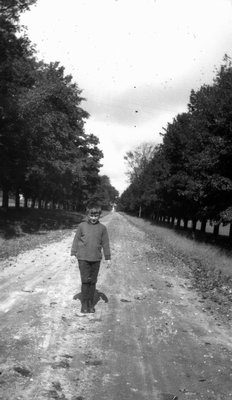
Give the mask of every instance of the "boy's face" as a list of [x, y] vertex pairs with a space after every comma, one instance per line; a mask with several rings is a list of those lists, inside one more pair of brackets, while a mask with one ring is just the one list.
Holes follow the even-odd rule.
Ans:
[[95, 224], [99, 221], [100, 217], [101, 211], [100, 209], [91, 209], [89, 210], [88, 211], [88, 219], [90, 223]]

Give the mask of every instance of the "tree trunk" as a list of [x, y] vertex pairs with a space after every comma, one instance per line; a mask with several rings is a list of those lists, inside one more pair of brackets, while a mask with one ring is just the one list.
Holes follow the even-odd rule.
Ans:
[[220, 224], [218, 224], [214, 225], [214, 227], [213, 233], [216, 237], [219, 233], [219, 230]]
[[25, 194], [24, 197], [24, 208], [28, 208], [28, 198]]
[[207, 220], [206, 222], [206, 220], [202, 220], [201, 223], [201, 232], [204, 233], [205, 233], [206, 227]]
[[42, 200], [40, 198], [38, 201], [38, 208], [41, 209], [42, 207]]
[[180, 228], [181, 218], [179, 217], [178, 216], [177, 221], [176, 227], [179, 228]]
[[15, 196], [15, 206], [18, 210], [20, 207], [20, 200], [19, 189], [16, 189]]
[[232, 239], [232, 221], [230, 224], [229, 234], [229, 238]]
[[139, 218], [141, 218], [142, 210], [141, 205], [139, 208], [139, 216], [138, 214]]
[[3, 208], [7, 209], [9, 205], [9, 194], [8, 190], [4, 189], [3, 190], [2, 206]]
[[193, 219], [192, 222], [192, 231], [194, 232], [196, 229], [197, 220]]
[[188, 227], [188, 219], [184, 219], [184, 228], [187, 229]]

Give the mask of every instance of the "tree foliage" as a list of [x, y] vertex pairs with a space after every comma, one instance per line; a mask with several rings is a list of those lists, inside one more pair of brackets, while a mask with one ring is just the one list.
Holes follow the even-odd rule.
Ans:
[[132, 151], [127, 152], [124, 158], [127, 164], [127, 175], [129, 179], [130, 183], [137, 180], [138, 179], [140, 174], [146, 166], [151, 159], [153, 154], [154, 149], [154, 145], [153, 144], [144, 142]]
[[16, 21], [18, 21], [21, 13], [26, 11], [29, 10], [30, 6], [36, 3], [36, 0], [0, 0], [0, 15], [4, 17], [4, 19]]
[[3, 192], [4, 206], [8, 205], [7, 197], [9, 192], [14, 193], [17, 197], [23, 193], [27, 205], [27, 199], [31, 198], [33, 205], [37, 199], [39, 205], [51, 203], [78, 209], [82, 208], [87, 198], [92, 195], [98, 190], [101, 179], [99, 173], [103, 155], [98, 146], [100, 140], [93, 134], [86, 134], [84, 129], [85, 121], [90, 115], [80, 106], [85, 99], [81, 96], [81, 91], [70, 75], [65, 75], [64, 67], [57, 62], [47, 64], [41, 61], [37, 61], [35, 52], [30, 42], [20, 29], [19, 22], [20, 13], [28, 9], [36, 1], [32, 0], [0, 0], [0, 6], [1, 14], [0, 45], [0, 188]]
[[96, 195], [99, 199], [102, 205], [103, 209], [108, 210], [109, 210], [117, 203], [119, 195], [119, 193], [111, 183], [109, 178], [107, 175], [103, 175], [99, 177], [99, 181], [96, 192]]
[[[131, 170], [129, 175], [132, 177], [129, 188], [122, 194], [119, 204], [125, 211], [137, 212], [139, 204], [141, 204], [145, 215], [160, 215], [194, 220], [198, 219], [203, 220], [209, 219], [215, 222], [223, 221], [225, 223], [232, 220], [231, 210], [232, 198], [232, 170], [231, 166], [232, 154], [232, 66], [229, 57], [225, 56], [223, 63], [217, 71], [212, 85], [204, 85], [197, 91], [191, 91], [188, 107], [188, 112], [177, 115], [162, 134], [163, 138], [162, 144], [156, 148], [151, 158], [146, 165], [140, 164], [139, 173], [140, 184], [138, 186], [138, 178], [134, 179], [138, 171], [136, 163], [130, 163]], [[135, 160], [133, 153], [129, 152], [126, 157], [131, 161]]]

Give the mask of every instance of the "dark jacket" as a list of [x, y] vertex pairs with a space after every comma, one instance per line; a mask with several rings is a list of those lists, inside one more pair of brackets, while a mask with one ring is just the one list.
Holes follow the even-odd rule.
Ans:
[[103, 250], [105, 260], [110, 260], [111, 258], [109, 243], [109, 239], [107, 230], [105, 226], [99, 222], [95, 224], [93, 224], [87, 221], [84, 221], [79, 224], [77, 231], [74, 238], [71, 250], [71, 255], [76, 256], [79, 260], [94, 261], [100, 261], [102, 258], [102, 248]]

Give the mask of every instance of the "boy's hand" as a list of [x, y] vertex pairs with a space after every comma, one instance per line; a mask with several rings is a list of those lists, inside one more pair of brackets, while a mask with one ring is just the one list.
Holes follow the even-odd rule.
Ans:
[[107, 260], [107, 263], [106, 268], [110, 268], [111, 266], [111, 260]]
[[71, 258], [71, 262], [72, 264], [76, 263], [76, 256], [72, 255]]

